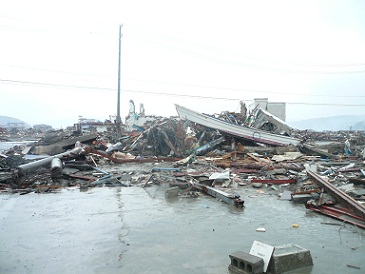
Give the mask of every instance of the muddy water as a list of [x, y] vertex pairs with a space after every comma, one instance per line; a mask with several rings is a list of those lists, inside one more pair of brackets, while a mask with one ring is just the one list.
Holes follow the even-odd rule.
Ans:
[[[239, 210], [209, 197], [165, 199], [164, 192], [167, 186], [155, 186], [147, 188], [136, 187], [124, 188], [94, 188], [82, 193], [77, 189], [65, 189], [55, 194], [0, 194], [0, 273], [200, 273], [228, 273], [229, 254], [239, 250], [248, 252], [254, 240], [273, 245], [292, 243], [310, 249], [314, 262], [314, 267], [303, 269], [299, 273], [365, 273], [365, 248], [364, 231], [349, 225], [342, 227], [334, 225], [325, 225], [320, 222], [336, 223], [336, 221], [320, 215], [306, 211], [303, 205], [294, 205], [287, 201], [279, 201], [275, 195], [256, 194], [254, 189], [246, 190], [242, 188], [238, 190], [245, 201], [245, 209]], [[264, 227], [267, 232], [256, 232], [257, 227]], [[359, 266], [361, 270], [348, 267], [347, 265]], [[293, 228], [293, 223], [299, 224], [299, 228]]]

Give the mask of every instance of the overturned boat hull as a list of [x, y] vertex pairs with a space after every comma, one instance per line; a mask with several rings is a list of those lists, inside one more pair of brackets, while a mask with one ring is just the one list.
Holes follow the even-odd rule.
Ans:
[[191, 121], [204, 126], [215, 129], [221, 132], [227, 133], [227, 134], [245, 139], [256, 142], [261, 143], [278, 146], [289, 145], [296, 145], [300, 144], [301, 140], [299, 139], [286, 136], [269, 133], [269, 132], [253, 128], [249, 128], [229, 123], [223, 120], [204, 114], [194, 111], [182, 106], [175, 104], [176, 109], [180, 117]]

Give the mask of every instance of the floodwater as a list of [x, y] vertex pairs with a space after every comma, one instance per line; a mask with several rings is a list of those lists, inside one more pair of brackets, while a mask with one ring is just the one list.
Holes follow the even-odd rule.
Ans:
[[[166, 199], [164, 194], [168, 186], [161, 185], [146, 188], [138, 187], [92, 188], [82, 193], [78, 188], [64, 189], [58, 193], [46, 194], [0, 194], [0, 273], [157, 273], [176, 273], [217, 274], [228, 273], [229, 254], [236, 251], [249, 252], [254, 240], [271, 245], [295, 244], [310, 250], [314, 261], [314, 266], [290, 273], [365, 273], [365, 248], [364, 231], [353, 226], [326, 225], [322, 222], [340, 223], [335, 220], [308, 211], [302, 206], [279, 200], [276, 195], [260, 194], [251, 188], [239, 188], [237, 191], [245, 201], [245, 209], [237, 209], [208, 196], [201, 196], [197, 198], [184, 198]], [[267, 232], [256, 232], [257, 227], [264, 227]], [[346, 265], [358, 266], [362, 269], [352, 268]], [[299, 224], [299, 228], [294, 228], [292, 224]]]
[[0, 140], [0, 153], [1, 153], [14, 147], [15, 146], [24, 146], [31, 145], [35, 143], [35, 141], [17, 141], [1, 142]]

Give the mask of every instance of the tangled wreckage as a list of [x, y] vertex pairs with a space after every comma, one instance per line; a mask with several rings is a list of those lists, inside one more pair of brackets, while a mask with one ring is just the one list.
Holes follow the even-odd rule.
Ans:
[[[60, 131], [47, 132], [40, 137], [35, 138], [33, 142], [21, 143], [4, 151], [0, 156], [0, 187], [2, 192], [17, 192], [23, 194], [34, 192], [41, 193], [55, 191], [64, 186], [78, 186], [82, 189], [99, 186], [134, 186], [147, 187], [152, 184], [168, 184], [172, 187], [165, 195], [187, 195], [193, 197], [206, 194], [226, 203], [239, 207], [244, 207], [244, 201], [234, 190], [238, 188], [259, 188], [267, 186], [276, 191], [280, 198], [303, 204], [308, 209], [365, 229], [365, 173], [363, 169], [365, 136], [363, 132], [319, 132], [301, 131], [290, 128], [285, 122], [259, 107], [248, 114], [244, 106], [239, 113], [222, 112], [218, 115], [203, 114], [176, 104], [178, 116], [169, 118], [161, 117], [138, 117], [132, 108], [128, 121], [135, 124], [127, 124], [122, 138], [116, 139], [115, 131], [104, 132]], [[126, 173], [110, 168], [124, 163], [156, 163], [150, 171]], [[343, 149], [346, 140], [351, 144], [351, 153]], [[14, 137], [2, 132], [2, 140], [10, 140]], [[33, 136], [23, 136], [24, 140]]]

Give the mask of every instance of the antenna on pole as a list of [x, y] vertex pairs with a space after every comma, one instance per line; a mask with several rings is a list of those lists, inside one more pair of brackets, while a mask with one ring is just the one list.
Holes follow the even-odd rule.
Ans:
[[118, 140], [121, 136], [121, 126], [120, 107], [120, 83], [121, 57], [121, 41], [122, 35], [121, 30], [123, 26], [123, 24], [122, 23], [119, 27], [119, 50], [118, 69], [118, 91], [117, 104], [117, 108], [116, 127], [116, 133]]

